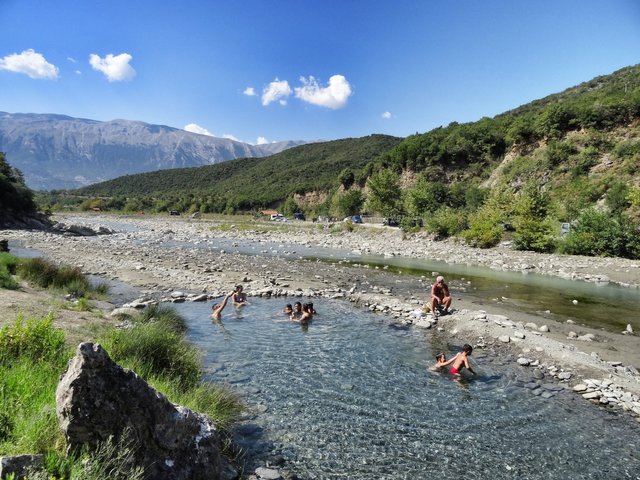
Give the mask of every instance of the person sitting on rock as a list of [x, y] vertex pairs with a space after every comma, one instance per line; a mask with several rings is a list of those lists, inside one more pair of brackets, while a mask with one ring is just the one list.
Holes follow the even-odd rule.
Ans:
[[447, 285], [444, 280], [444, 276], [438, 276], [435, 283], [432, 285], [431, 292], [431, 312], [434, 316], [438, 316], [438, 312], [442, 312], [442, 314], [448, 314], [452, 302], [452, 298]]
[[239, 306], [248, 305], [248, 303], [246, 293], [243, 292], [243, 286], [241, 285], [237, 285], [233, 293], [232, 302], [235, 306]]
[[221, 314], [227, 304], [229, 299], [234, 295], [235, 291], [232, 291], [225, 296], [222, 303], [216, 303], [212, 305], [212, 319], [218, 323], [221, 319]]

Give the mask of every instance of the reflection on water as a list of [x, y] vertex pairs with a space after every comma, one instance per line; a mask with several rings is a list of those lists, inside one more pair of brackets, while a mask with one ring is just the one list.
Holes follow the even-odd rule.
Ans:
[[204, 351], [205, 370], [212, 381], [226, 383], [240, 393], [257, 416], [239, 429], [239, 442], [247, 448], [247, 472], [259, 465], [263, 457], [275, 454], [283, 456], [291, 468], [304, 479], [481, 478], [604, 478], [636, 478], [640, 475], [639, 440], [640, 428], [631, 418], [598, 409], [572, 393], [560, 392], [549, 401], [534, 395], [521, 386], [529, 378], [518, 378], [516, 367], [477, 349], [470, 359], [479, 377], [455, 381], [448, 375], [429, 372], [435, 351], [442, 349], [453, 355], [462, 345], [445, 345], [430, 331], [390, 328], [385, 317], [354, 309], [346, 302], [324, 301], [315, 303], [319, 314], [306, 330], [286, 319], [279, 301], [254, 299], [249, 307], [225, 310], [221, 326], [212, 323], [208, 304], [188, 303], [177, 306], [189, 324], [188, 336]]

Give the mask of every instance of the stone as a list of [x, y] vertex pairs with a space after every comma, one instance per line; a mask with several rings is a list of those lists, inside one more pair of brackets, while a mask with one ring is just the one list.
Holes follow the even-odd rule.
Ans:
[[230, 479], [238, 475], [222, 455], [220, 434], [209, 417], [171, 403], [164, 395], [152, 388], [133, 371], [123, 368], [112, 361], [105, 350], [99, 344], [81, 343], [56, 389], [56, 410], [59, 426], [66, 439], [69, 451], [76, 452], [84, 447], [93, 449], [111, 437], [116, 441], [126, 437], [135, 439], [132, 461], [134, 465], [144, 467], [147, 478], [160, 478], [168, 480], [203, 480], [211, 478]]
[[498, 337], [499, 342], [508, 343], [510, 342], [510, 337], [508, 335], [505, 335]]
[[533, 370], [533, 377], [539, 380], [543, 379], [545, 375], [544, 374], [540, 369], [537, 368]]
[[541, 332], [546, 333], [550, 331], [549, 327], [547, 325], [543, 325], [539, 327], [538, 331]]
[[111, 311], [109, 314], [110, 317], [130, 317], [135, 316], [138, 314], [138, 310], [134, 308], [126, 307], [120, 307], [122, 308], [117, 308]]
[[3, 479], [7, 478], [12, 473], [16, 479], [27, 478], [27, 475], [31, 472], [42, 470], [44, 466], [44, 455], [30, 455], [23, 455], [0, 457], [0, 478]]
[[581, 396], [583, 396], [583, 398], [590, 400], [593, 399], [599, 399], [601, 395], [600, 392], [597, 391], [585, 393]]
[[517, 331], [514, 331], [513, 336], [518, 339], [525, 339], [525, 335], [524, 332], [519, 331], [515, 330]]
[[531, 361], [530, 359], [524, 357], [520, 357], [519, 359], [518, 357], [517, 363], [522, 366], [526, 366], [530, 365]]
[[558, 378], [562, 380], [567, 380], [571, 378], [572, 376], [573, 375], [569, 372], [561, 372], [558, 374]]
[[260, 467], [255, 470], [256, 475], [261, 479], [268, 480], [280, 480], [282, 477], [278, 471], [278, 470], [262, 467]]
[[573, 387], [573, 391], [578, 392], [578, 393], [583, 392], [587, 390], [587, 386], [584, 384], [578, 384]]

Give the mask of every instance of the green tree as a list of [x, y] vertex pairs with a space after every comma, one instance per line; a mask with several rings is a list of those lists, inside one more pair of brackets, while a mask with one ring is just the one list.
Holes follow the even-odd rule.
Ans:
[[295, 201], [292, 196], [291, 196], [287, 198], [282, 207], [282, 211], [285, 216], [292, 217], [294, 213], [296, 213], [300, 211], [299, 207]]
[[429, 182], [424, 177], [420, 177], [412, 188], [406, 193], [405, 204], [407, 212], [414, 216], [420, 216], [434, 212], [445, 205], [448, 195], [448, 190], [446, 186], [439, 182]]
[[355, 215], [361, 212], [364, 201], [364, 197], [361, 191], [353, 189], [341, 194], [336, 194], [333, 200], [333, 204], [335, 212], [338, 216], [342, 217]]
[[368, 210], [381, 213], [384, 217], [392, 217], [398, 215], [401, 210], [402, 191], [401, 192], [399, 175], [389, 169], [384, 169], [370, 176], [367, 182], [368, 189], [367, 204]]
[[607, 212], [601, 212], [593, 208], [584, 210], [560, 246], [562, 253], [593, 256], [619, 256], [634, 259], [640, 259], [640, 237], [637, 232], [640, 225], [624, 215], [614, 216]]
[[353, 171], [349, 168], [345, 168], [340, 172], [338, 176], [338, 180], [345, 190], [348, 190], [354, 183], [355, 179], [355, 175]]
[[23, 175], [18, 169], [12, 168], [6, 160], [4, 152], [0, 152], [0, 211], [13, 211], [17, 213], [36, 213], [36, 207], [33, 192], [25, 186]]

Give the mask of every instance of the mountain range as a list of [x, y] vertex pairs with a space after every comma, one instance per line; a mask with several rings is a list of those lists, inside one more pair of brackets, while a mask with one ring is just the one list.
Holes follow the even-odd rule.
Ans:
[[35, 190], [72, 189], [126, 175], [167, 169], [191, 167], [215, 164], [236, 158], [265, 157], [308, 142], [300, 141], [288, 141], [259, 145], [253, 145], [229, 139], [198, 134], [166, 126], [126, 120], [99, 121], [54, 114], [10, 113], [0, 112], [0, 151], [5, 152], [7, 161], [22, 172], [27, 186]]

